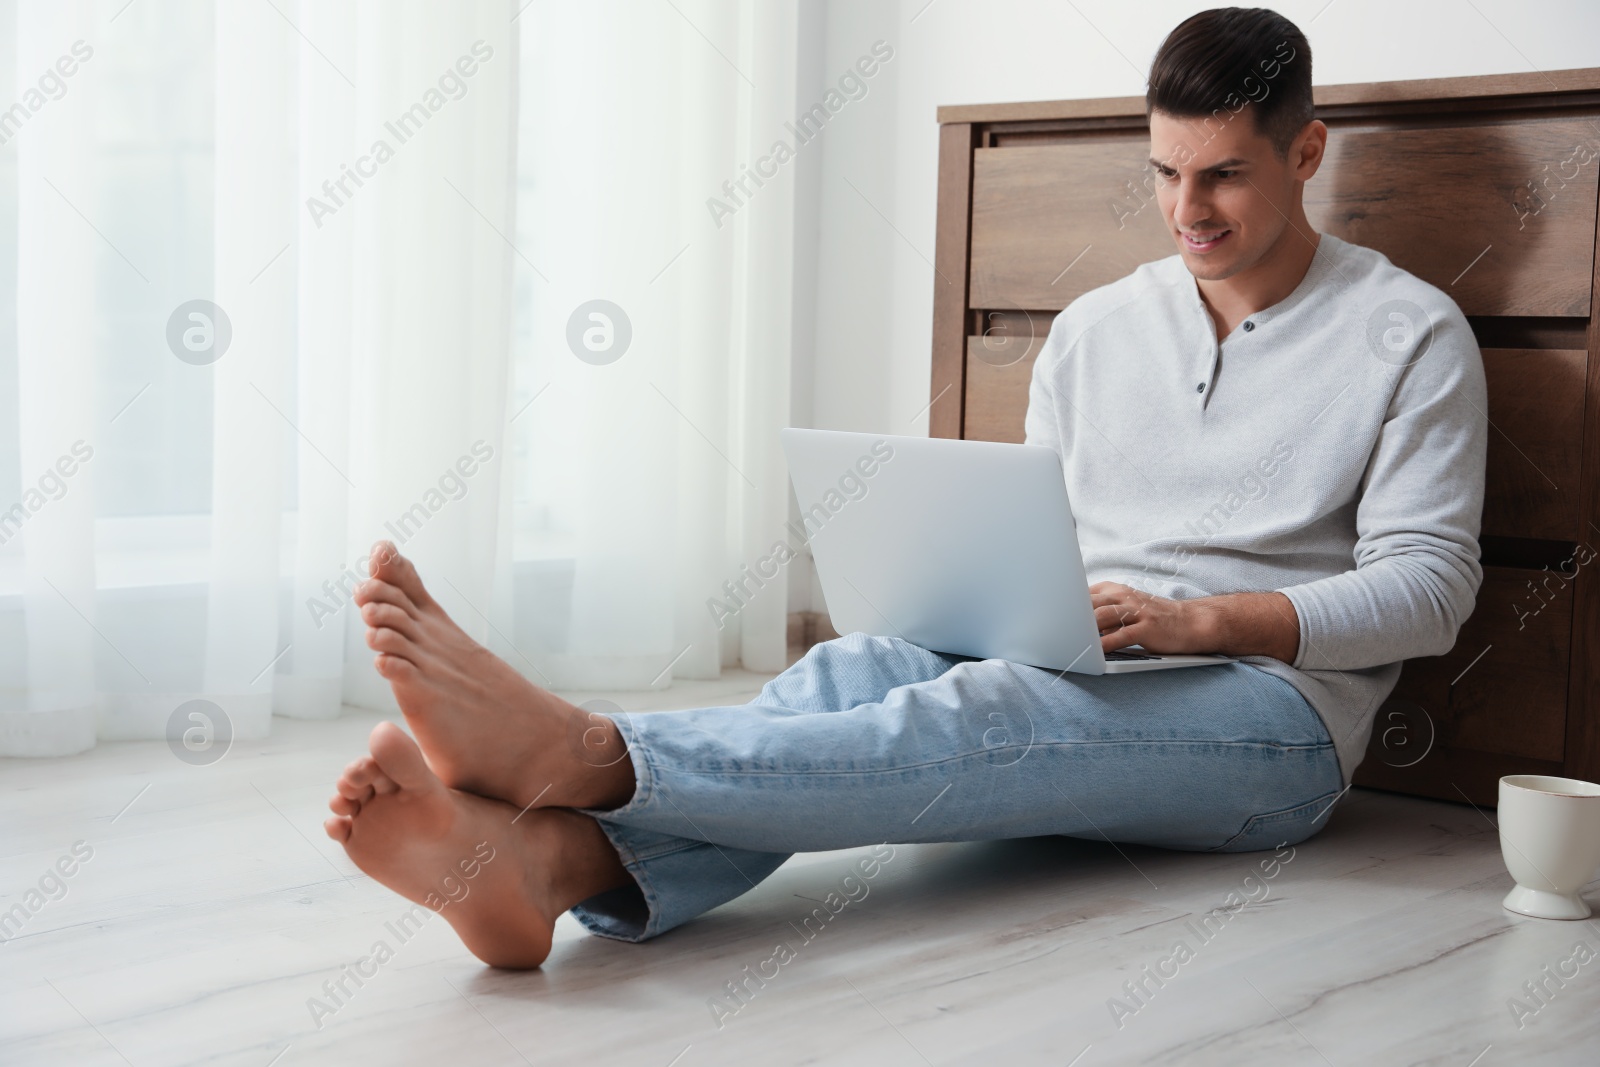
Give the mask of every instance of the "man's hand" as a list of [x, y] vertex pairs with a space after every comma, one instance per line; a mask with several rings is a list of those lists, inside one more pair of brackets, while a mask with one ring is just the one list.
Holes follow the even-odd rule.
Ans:
[[1099, 581], [1088, 588], [1105, 652], [1136, 644], [1155, 653], [1201, 653], [1237, 656], [1263, 655], [1292, 664], [1299, 649], [1299, 622], [1292, 604], [1281, 592], [1241, 593], [1185, 600], [1164, 599], [1119, 583]]

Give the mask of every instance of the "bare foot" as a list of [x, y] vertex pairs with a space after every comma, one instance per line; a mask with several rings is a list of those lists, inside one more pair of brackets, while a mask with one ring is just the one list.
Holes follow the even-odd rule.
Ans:
[[520, 812], [506, 803], [450, 790], [431, 772], [415, 742], [393, 723], [383, 722], [372, 731], [369, 755], [350, 764], [338, 781], [325, 828], [362, 871], [408, 899], [441, 913], [473, 954], [490, 965], [511, 968], [536, 968], [549, 954], [555, 917], [588, 897], [626, 883], [628, 876], [597, 823], [583, 815], [563, 810]]
[[373, 579], [358, 587], [354, 598], [368, 627], [367, 644], [378, 652], [376, 668], [389, 683], [430, 765], [447, 786], [512, 802], [520, 809], [536, 803], [543, 807], [612, 808], [627, 802], [636, 785], [623, 740], [609, 720], [593, 716], [535, 685], [460, 629], [425, 589], [414, 566], [389, 542], [379, 542], [371, 555]]

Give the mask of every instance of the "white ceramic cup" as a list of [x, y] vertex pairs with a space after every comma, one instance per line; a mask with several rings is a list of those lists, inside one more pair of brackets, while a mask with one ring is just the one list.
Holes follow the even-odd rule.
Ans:
[[1592, 911], [1578, 893], [1600, 867], [1600, 785], [1581, 780], [1537, 775], [1511, 775], [1499, 779], [1498, 806], [1499, 833], [1504, 863], [1517, 884], [1502, 902], [1507, 910], [1540, 918], [1578, 920], [1587, 918]]

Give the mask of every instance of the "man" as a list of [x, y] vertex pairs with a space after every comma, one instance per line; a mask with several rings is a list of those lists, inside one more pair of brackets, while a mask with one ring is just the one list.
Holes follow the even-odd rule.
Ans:
[[1154, 60], [1147, 95], [1157, 199], [1178, 253], [1077, 300], [1058, 317], [1034, 370], [1026, 437], [1061, 454], [1104, 646], [1236, 655], [1226, 666], [1090, 677], [930, 652], [901, 641], [854, 634], [816, 647], [746, 706], [606, 717], [588, 714], [534, 685], [466, 636], [431, 599], [412, 566], [385, 544], [357, 597], [381, 674], [390, 681], [416, 740], [386, 722], [340, 780], [327, 829], [362, 869], [409, 898], [442, 911], [474, 953], [491, 964], [529, 968], [546, 958], [555, 917], [570, 909], [593, 932], [633, 941], [654, 936], [748, 890], [795, 852], [864, 845], [1066, 834], [1195, 850], [1249, 850], [1299, 841], [1320, 829], [1362, 755], [1376, 709], [1397, 681], [1400, 659], [1445, 653], [1475, 602], [1486, 442], [1485, 387], [1480, 355], [1466, 321], [1449, 298], [1370, 251], [1312, 231], [1301, 198], [1323, 159], [1327, 129], [1312, 117], [1310, 47], [1291, 22], [1267, 10], [1202, 12], [1173, 31]]

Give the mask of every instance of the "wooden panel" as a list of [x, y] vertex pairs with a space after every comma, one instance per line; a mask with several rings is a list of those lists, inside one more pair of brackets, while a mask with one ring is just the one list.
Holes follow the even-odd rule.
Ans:
[[[1506, 124], [1399, 130], [1333, 129], [1326, 164], [1306, 188], [1307, 215], [1318, 229], [1382, 251], [1400, 266], [1447, 291], [1468, 315], [1587, 316], [1592, 272], [1598, 166], [1564, 166], [1578, 144], [1594, 146], [1593, 128], [1583, 119], [1540, 119]], [[1065, 144], [979, 149], [973, 154], [970, 307], [1059, 310], [1086, 291], [1125, 276], [1140, 264], [1176, 252], [1154, 199], [1146, 136], [1119, 134]], [[1557, 177], [1537, 198], [1528, 185], [1570, 171], [1570, 181]]]
[[973, 135], [971, 126], [951, 125], [941, 127], [934, 285], [935, 289], [930, 404], [928, 411], [930, 437], [958, 438], [962, 435], [963, 417], [967, 275], [969, 256], [969, 216]]
[[[1592, 781], [1600, 780], [1600, 585], [1599, 568], [1591, 566], [1581, 572], [1576, 583], [1572, 637], [1572, 658], [1568, 694], [1573, 713], [1568, 720], [1566, 775]], [[1583, 459], [1580, 480], [1582, 489], [1580, 515], [1583, 543], [1591, 543], [1591, 535], [1600, 531], [1600, 359], [1591, 360], [1588, 369]], [[1587, 345], [1588, 352], [1600, 354], [1600, 312], [1589, 319]], [[1596, 259], [1593, 286], [1600, 292], [1600, 258]], [[1600, 220], [1592, 236], [1600, 245]]]
[[976, 150], [974, 160], [970, 307], [1061, 310], [1080, 294], [1128, 275], [1141, 264], [1176, 252], [1153, 196], [1153, 172], [1148, 169], [1149, 137], [1140, 135], [1062, 145]]
[[1407, 661], [1396, 689], [1378, 713], [1366, 757], [1355, 778], [1358, 784], [1460, 801], [1463, 791], [1477, 804], [1495, 804], [1497, 777], [1513, 773], [1560, 774], [1564, 755], [1573, 587], [1570, 576], [1578, 561], [1571, 562], [1566, 579], [1554, 573], [1486, 566], [1476, 606], [1450, 654]]
[[1033, 365], [1047, 335], [1049, 317], [1042, 314], [987, 312], [985, 335], [967, 338], [966, 410], [964, 435], [967, 439], [1019, 443], [1024, 441], [1024, 424]]
[[1583, 539], [1578, 510], [1587, 358], [1583, 350], [1484, 349], [1483, 356], [1488, 389], [1488, 415], [1491, 425], [1488, 447], [1487, 481], [1482, 533], [1487, 535], [1572, 541]]
[[1583, 319], [1552, 317], [1491, 317], [1475, 316], [1468, 320], [1481, 348], [1522, 348], [1584, 350], [1587, 345], [1588, 321]]
[[[1578, 561], [1569, 562], [1566, 577], [1552, 572], [1486, 566], [1474, 613], [1461, 629], [1455, 647], [1447, 655], [1406, 661], [1392, 699], [1414, 701], [1426, 711], [1442, 746], [1559, 762], [1563, 755], [1572, 604], [1572, 576]], [[1368, 754], [1382, 754], [1382, 740], [1376, 729]]]
[[1453, 747], [1559, 761], [1564, 754], [1568, 672], [1571, 636], [1572, 562], [1565, 576], [1549, 571], [1529, 572], [1508, 568], [1485, 568], [1485, 578], [1473, 616], [1463, 627], [1453, 652], [1438, 658], [1440, 671], [1448, 675], [1448, 728], [1443, 732], [1445, 741]]
[[1331, 131], [1327, 160], [1305, 191], [1306, 213], [1315, 228], [1385, 253], [1395, 264], [1446, 291], [1468, 315], [1586, 316], [1590, 309], [1598, 166], [1580, 164], [1575, 148], [1598, 151], [1594, 127], [1585, 119], [1566, 118], [1428, 129]]
[[1057, 101], [1029, 101], [993, 104], [947, 105], [937, 108], [937, 120], [941, 123], [963, 123], [1045, 121], [1118, 117], [1144, 117], [1146, 113], [1145, 96], [1127, 96]]
[[[1498, 778], [1510, 774], [1563, 775], [1563, 764], [1556, 762], [1533, 760], [1522, 757], [1451, 748], [1437, 743], [1419, 764], [1405, 764], [1410, 755], [1392, 755], [1401, 765], [1397, 766], [1383, 762], [1369, 748], [1369, 755], [1356, 771], [1354, 785], [1434, 798], [1460, 803], [1469, 802], [1488, 809], [1498, 804]], [[1379, 712], [1379, 722], [1404, 722], [1386, 718], [1389, 704]]]
[[[1318, 109], [1356, 105], [1384, 104], [1396, 102], [1466, 100], [1513, 95], [1541, 95], [1600, 90], [1600, 68], [1581, 68], [1555, 71], [1319, 86], [1312, 91]], [[1081, 100], [1039, 101], [939, 107], [937, 114], [939, 123], [969, 123], [1061, 120], [1145, 115], [1145, 97], [1133, 96]]]

